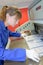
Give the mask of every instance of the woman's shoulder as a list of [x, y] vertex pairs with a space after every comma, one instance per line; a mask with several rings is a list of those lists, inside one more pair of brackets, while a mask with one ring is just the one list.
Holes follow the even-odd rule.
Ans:
[[3, 23], [2, 19], [1, 21], [0, 19], [0, 29], [2, 27]]
[[2, 20], [0, 20], [0, 25], [2, 25], [4, 21]]
[[4, 22], [2, 21], [4, 20], [0, 20], [0, 23]]

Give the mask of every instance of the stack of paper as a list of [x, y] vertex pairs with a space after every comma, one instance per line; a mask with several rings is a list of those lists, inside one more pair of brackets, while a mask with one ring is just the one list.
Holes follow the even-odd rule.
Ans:
[[33, 50], [37, 51], [37, 54], [38, 52], [40, 56], [43, 56], [43, 38], [39, 35], [33, 35], [29, 36], [26, 36], [25, 38], [26, 42], [30, 49], [35, 49]]

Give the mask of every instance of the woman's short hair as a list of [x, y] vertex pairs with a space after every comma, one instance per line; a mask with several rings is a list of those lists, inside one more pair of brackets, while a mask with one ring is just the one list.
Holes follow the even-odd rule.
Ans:
[[23, 16], [22, 15], [20, 11], [17, 7], [13, 7], [7, 6], [3, 6], [3, 7], [0, 14], [0, 19], [4, 21], [5, 21], [7, 12], [10, 16], [18, 15], [17, 16], [18, 20], [19, 19]]

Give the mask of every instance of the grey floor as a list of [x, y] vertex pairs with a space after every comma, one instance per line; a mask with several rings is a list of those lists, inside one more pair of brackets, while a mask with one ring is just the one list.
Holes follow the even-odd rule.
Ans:
[[[43, 65], [43, 57], [41, 58], [39, 59], [41, 59], [39, 63], [37, 63], [29, 59], [28, 59], [24, 62], [15, 62], [9, 61], [5, 61], [5, 64], [3, 65]], [[29, 49], [24, 39], [20, 39], [22, 40], [12, 41], [9, 47], [10, 48], [23, 48], [27, 49], [25, 48]]]

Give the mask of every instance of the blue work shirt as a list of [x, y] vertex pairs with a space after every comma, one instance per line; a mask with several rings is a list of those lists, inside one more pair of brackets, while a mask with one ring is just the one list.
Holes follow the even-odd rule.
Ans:
[[8, 38], [13, 36], [14, 37], [20, 37], [21, 35], [21, 34], [16, 32], [12, 32], [9, 30], [8, 29], [6, 26], [5, 28], [4, 21], [0, 20], [0, 60], [5, 60], [18, 61], [25, 61], [26, 59], [26, 53], [25, 49], [19, 48], [9, 49], [5, 49], [6, 46], [8, 41]]

